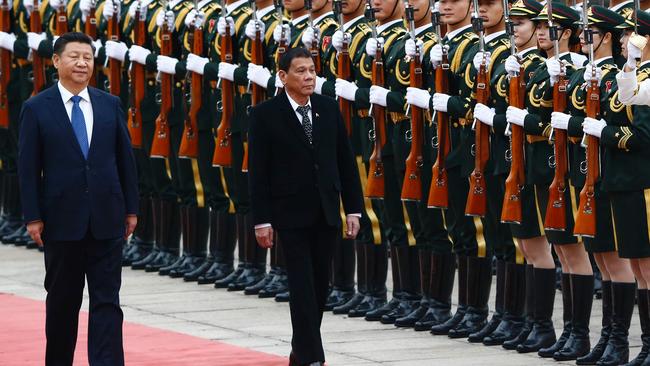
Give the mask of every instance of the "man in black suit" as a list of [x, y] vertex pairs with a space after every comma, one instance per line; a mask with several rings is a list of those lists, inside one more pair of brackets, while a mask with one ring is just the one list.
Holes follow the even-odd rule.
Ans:
[[361, 186], [352, 151], [337, 103], [332, 99], [314, 94], [316, 75], [310, 53], [304, 48], [296, 48], [288, 51], [279, 62], [279, 74], [286, 92], [253, 108], [249, 133], [249, 181], [256, 236], [260, 247], [273, 247], [273, 231], [277, 230], [278, 236], [284, 246], [290, 289], [290, 304], [293, 333], [290, 365], [322, 365], [325, 359], [320, 332], [321, 321], [328, 290], [329, 266], [332, 254], [332, 243], [341, 238], [340, 202], [342, 198], [346, 217], [346, 237], [355, 238], [359, 228], [359, 219], [363, 204]]
[[87, 85], [93, 73], [94, 51], [91, 38], [82, 33], [68, 33], [61, 36], [54, 45], [53, 63], [58, 72], [59, 82], [25, 102], [21, 114], [21, 128], [19, 138], [19, 178], [24, 217], [30, 237], [40, 245], [44, 245], [46, 275], [44, 284], [47, 291], [46, 310], [46, 366], [72, 365], [77, 335], [79, 309], [81, 305], [85, 278], [88, 282], [90, 302], [88, 341], [88, 354], [90, 366], [124, 366], [122, 339], [122, 313], [119, 302], [119, 291], [121, 283], [121, 251], [125, 238], [132, 233], [137, 223], [138, 192], [136, 168], [124, 116], [119, 99]]

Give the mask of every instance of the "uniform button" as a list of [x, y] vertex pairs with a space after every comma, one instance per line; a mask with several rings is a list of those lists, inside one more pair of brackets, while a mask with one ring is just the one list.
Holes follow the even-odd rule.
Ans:
[[148, 84], [149, 86], [153, 86], [154, 85], [154, 81], [149, 81]]
[[177, 82], [176, 85], [177, 88], [180, 88], [181, 86], [181, 82]]

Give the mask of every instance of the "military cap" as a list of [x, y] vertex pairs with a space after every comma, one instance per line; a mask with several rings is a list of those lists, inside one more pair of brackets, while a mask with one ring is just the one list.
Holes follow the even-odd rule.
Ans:
[[531, 18], [537, 17], [541, 11], [544, 7], [542, 4], [534, 0], [517, 0], [512, 6], [510, 12], [510, 16], [515, 16]]
[[[637, 33], [642, 36], [646, 36], [650, 35], [650, 13], [643, 11], [639, 11], [637, 16], [638, 20], [637, 25]], [[633, 14], [630, 14], [630, 16], [624, 19], [622, 23], [617, 26], [618, 29], [625, 29], [634, 30], [634, 23]]]
[[[625, 22], [625, 18], [619, 14], [605, 7], [598, 5], [593, 5], [588, 10], [588, 21], [590, 26], [594, 26], [598, 28], [603, 30], [610, 31], [618, 30], [620, 25]], [[582, 25], [580, 21], [576, 22], [576, 25]]]
[[[552, 2], [553, 20], [561, 27], [576, 28], [576, 23], [580, 18], [579, 13], [570, 7], [562, 3], [556, 2]], [[546, 4], [537, 17], [533, 18], [533, 20], [540, 21], [548, 21], [548, 7]]]

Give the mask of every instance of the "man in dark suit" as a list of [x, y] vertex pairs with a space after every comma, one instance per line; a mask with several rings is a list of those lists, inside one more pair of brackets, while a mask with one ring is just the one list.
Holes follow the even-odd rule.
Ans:
[[256, 236], [260, 247], [273, 247], [273, 231], [277, 230], [278, 236], [283, 245], [289, 279], [291, 316], [293, 331], [290, 365], [322, 365], [325, 359], [320, 332], [321, 321], [328, 290], [329, 266], [332, 254], [332, 244], [341, 236], [340, 202], [342, 198], [346, 217], [346, 236], [353, 239], [358, 231], [363, 202], [360, 182], [346, 130], [337, 103], [332, 99], [314, 94], [316, 75], [311, 55], [306, 49], [296, 48], [288, 51], [279, 62], [279, 74], [286, 91], [252, 109], [249, 133], [249, 181]]
[[137, 174], [129, 137], [119, 99], [87, 85], [93, 71], [94, 51], [91, 38], [81, 33], [66, 33], [54, 43], [53, 63], [58, 72], [59, 82], [25, 102], [21, 115], [21, 127], [19, 141], [19, 180], [24, 216], [30, 236], [40, 245], [44, 244], [46, 275], [44, 284], [47, 291], [46, 310], [46, 365], [72, 365], [77, 335], [79, 309], [81, 305], [85, 278], [88, 282], [90, 302], [88, 341], [88, 355], [90, 365], [124, 366], [122, 339], [122, 313], [119, 302], [119, 291], [121, 283], [121, 251], [125, 238], [132, 233], [137, 223], [136, 217], [138, 204]]

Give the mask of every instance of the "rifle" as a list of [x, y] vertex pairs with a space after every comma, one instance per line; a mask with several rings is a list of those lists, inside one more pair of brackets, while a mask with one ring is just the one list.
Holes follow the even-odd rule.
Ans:
[[[405, 201], [418, 201], [422, 199], [422, 193], [423, 139], [424, 117], [422, 109], [413, 105], [410, 110], [411, 120], [411, 126], [410, 135], [407, 130], [407, 140], [410, 136], [411, 147], [410, 151], [405, 163], [406, 167], [401, 194], [401, 199]], [[418, 49], [415, 32], [414, 15], [414, 9], [408, 0], [404, 0], [406, 20], [407, 20], [411, 39], [416, 43], [416, 55], [410, 59], [410, 87], [421, 87], [423, 82], [423, 72], [420, 57], [421, 50]]]
[[65, 1], [62, 1], [61, 6], [57, 8], [56, 13], [56, 21], [55, 32], [58, 37], [68, 32], [68, 20]]
[[[46, 83], [44, 60], [38, 54], [36, 51], [32, 51], [32, 62], [33, 86], [32, 97], [42, 90]], [[36, 33], [42, 33], [42, 25], [39, 7], [39, 0], [33, 0], [33, 10], [30, 16], [30, 31]]]
[[[280, 61], [284, 54], [288, 51], [289, 47], [289, 41], [286, 33], [284, 27], [284, 17], [282, 5], [282, 0], [274, 0], [274, 4], [277, 14], [279, 21], [278, 26], [282, 27], [280, 42], [278, 43], [276, 63], [276, 77], [280, 77], [277, 73], [279, 70], [279, 65]], [[278, 95], [284, 88], [276, 88], [275, 95]]]
[[[574, 229], [574, 234], [592, 238], [596, 236], [596, 212], [595, 185], [598, 178], [600, 169], [599, 162], [600, 155], [599, 140], [596, 136], [584, 134], [583, 143], [583, 147], [586, 143], [586, 161], [582, 162], [580, 168], [583, 173], [587, 173], [585, 183], [579, 195], [579, 208], [577, 212]], [[588, 83], [586, 103], [586, 117], [597, 118], [600, 112], [600, 93], [598, 81], [595, 77], [596, 71], [596, 66], [594, 62], [593, 30], [589, 28], [587, 1], [583, 1], [583, 33], [584, 41], [589, 47], [589, 64], [592, 69], [592, 78]]]
[[[90, 7], [89, 12], [84, 25], [84, 32], [95, 41], [97, 38], [97, 21], [95, 16], [96, 4], [96, 0], [92, 0], [90, 3]], [[95, 66], [93, 69], [93, 74], [89, 81], [89, 85], [93, 87], [97, 87], [97, 69]]]
[[[161, 107], [159, 115], [156, 120], [155, 132], [150, 155], [156, 158], [168, 158], [170, 153], [170, 130], [168, 120], [168, 116], [173, 106], [172, 74], [159, 73], [161, 88], [161, 92], [160, 99]], [[168, 56], [172, 55], [172, 31], [168, 24], [168, 19], [165, 17], [161, 30], [161, 55]], [[165, 0], [161, 3], [162, 7], [161, 11], [167, 11], [168, 6], [168, 2]]]
[[[230, 167], [232, 163], [231, 123], [233, 113], [234, 93], [233, 83], [225, 79], [221, 79], [221, 99], [220, 104], [222, 113], [220, 123], [216, 129], [217, 133], [214, 153], [212, 162], [212, 166]], [[233, 40], [231, 34], [230, 24], [226, 21], [225, 35], [220, 38], [220, 62], [233, 63]], [[221, 6], [224, 11], [228, 11], [225, 2], [221, 0]]]
[[[253, 14], [252, 16], [255, 21], [256, 27], [256, 37], [252, 44], [251, 62], [257, 65], [264, 65], [263, 52], [262, 35], [261, 30], [258, 24], [259, 21], [256, 12], [256, 5], [254, 0], [251, 0], [251, 6], [253, 10]], [[260, 86], [254, 83], [252, 83], [251, 107], [261, 103], [264, 99], [264, 89]], [[247, 141], [244, 141], [244, 156], [242, 166], [242, 172], [248, 172], [248, 148]]]
[[[555, 168], [554, 178], [549, 188], [549, 195], [544, 223], [545, 229], [549, 230], [566, 231], [566, 203], [564, 198], [564, 194], [566, 190], [565, 178], [568, 170], [567, 145], [567, 131], [554, 128], [549, 138], [554, 144], [554, 156], [549, 160], [549, 164]], [[553, 87], [553, 101], [554, 111], [564, 112], [567, 105], [567, 81], [563, 71], [562, 71]], [[552, 5], [552, 1], [547, 1], [548, 11], [549, 37], [554, 43], [554, 57], [559, 61], [559, 50], [558, 31], [553, 21]]]
[[[382, 159], [382, 149], [386, 141], [386, 132], [385, 128], [386, 118], [386, 108], [378, 104], [371, 104], [369, 113], [372, 119], [374, 128], [369, 134], [369, 138], [374, 144], [374, 148], [369, 163], [369, 171], [366, 189], [365, 196], [369, 198], [374, 198], [383, 199], [385, 194], [384, 173], [384, 167]], [[372, 65], [372, 85], [384, 86], [384, 68], [381, 43], [377, 48]], [[366, 17], [371, 28], [373, 39], [378, 39], [376, 27], [375, 11], [372, 7], [371, 0], [367, 0], [366, 13]]]
[[[202, 98], [203, 76], [197, 73], [191, 72], [190, 96], [189, 101], [190, 105], [189, 118], [186, 120], [179, 150], [179, 157], [184, 158], [198, 158], [198, 115], [202, 105]], [[198, 0], [195, 0], [194, 8], [196, 9], [196, 15], [193, 20], [192, 51], [195, 55], [203, 56], [203, 28], [196, 22], [202, 22], [202, 15], [200, 15], [198, 5]]]
[[[118, 59], [110, 58], [108, 60], [109, 76], [108, 74], [109, 90], [111, 94], [119, 97], [121, 90], [121, 63]], [[108, 22], [108, 29], [107, 31], [109, 40], [116, 42], [119, 42], [119, 32], [118, 9], [119, 4], [114, 0], [108, 0], [112, 3], [104, 5], [107, 6], [113, 5], [114, 14]]]
[[[474, 119], [475, 142], [474, 147], [475, 166], [470, 178], [470, 183], [465, 212], [466, 216], [485, 216], [487, 204], [486, 197], [487, 193], [484, 173], [485, 167], [489, 158], [489, 131], [488, 127], [478, 120]], [[479, 67], [476, 82], [476, 99], [477, 103], [487, 104], [489, 100], [489, 82], [486, 67], [486, 61], [484, 57]], [[479, 15], [479, 9], [478, 0], [473, 0], [474, 6], [472, 22], [475, 31], [479, 36], [479, 49], [485, 56], [484, 28], [482, 19]]]
[[[8, 94], [8, 90], [11, 77], [12, 56], [12, 52], [3, 48], [0, 51], [0, 128], [8, 129], [10, 122]], [[2, 0], [0, 7], [0, 28], [3, 32], [10, 33], [11, 31], [11, 25], [10, 12], [11, 6], [7, 0]], [[38, 9], [33, 10], [38, 12]]]
[[[145, 95], [145, 72], [144, 65], [132, 61], [131, 66], [130, 94], [130, 105], [127, 124], [133, 147], [138, 148], [142, 148], [142, 112], [140, 107]], [[145, 42], [146, 35], [145, 31], [146, 13], [141, 10], [141, 1], [138, 0], [134, 19], [135, 23], [134, 30], [134, 40], [136, 45], [143, 46]]]
[[[343, 28], [344, 24], [342, 8], [342, 0], [333, 0], [333, 7], [334, 13], [337, 17], [339, 25], [339, 29], [343, 34], [342, 50], [337, 55], [337, 77], [346, 80], [350, 80], [351, 76], [351, 61], [349, 51], [350, 38]], [[344, 98], [338, 98], [340, 110], [342, 115], [345, 126], [349, 136], [352, 133], [351, 124], [352, 103]]]
[[[445, 166], [446, 159], [450, 151], [449, 118], [448, 112], [436, 112], [437, 126], [437, 137], [436, 141], [433, 145], [438, 149], [436, 160], [432, 168], [432, 180], [430, 185], [429, 196], [427, 206], [430, 208], [448, 208], [448, 185], [447, 172]], [[440, 12], [435, 10], [432, 0], [431, 0], [432, 22], [437, 38], [441, 43], [443, 56], [441, 65], [435, 69], [435, 92], [449, 94], [449, 75], [450, 66], [448, 58], [447, 49], [442, 42], [442, 38]]]
[[[506, 223], [521, 223], [522, 217], [521, 191], [525, 183], [524, 148], [524, 134], [523, 127], [515, 125], [507, 124], [506, 133], [510, 135], [510, 148], [506, 155], [506, 160], [511, 161], [511, 169], [505, 183], [505, 191], [502, 208], [501, 222]], [[523, 65], [518, 73], [510, 77], [509, 86], [509, 104], [513, 106], [521, 109], [525, 108], [525, 95], [526, 85], [524, 79], [524, 72]], [[511, 55], [516, 56], [514, 36], [514, 26], [510, 18], [507, 0], [503, 1], [506, 31], [510, 39], [511, 49]]]
[[320, 40], [320, 29], [314, 25], [313, 18], [313, 7], [312, 0], [305, 0], [305, 8], [309, 13], [309, 26], [314, 32], [314, 39], [309, 49], [310, 52], [315, 65], [315, 71], [317, 75], [321, 75], [321, 57], [319, 48]]

